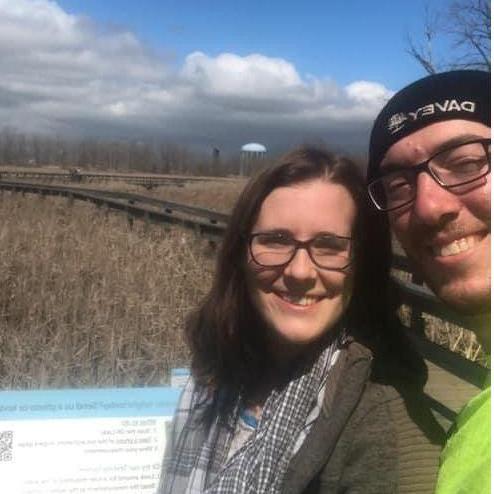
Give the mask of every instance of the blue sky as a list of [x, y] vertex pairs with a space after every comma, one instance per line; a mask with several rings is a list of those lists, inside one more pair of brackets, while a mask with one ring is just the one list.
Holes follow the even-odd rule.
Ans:
[[0, 0], [0, 54], [3, 74], [0, 80], [0, 118], [4, 125], [18, 132], [106, 138], [159, 138], [205, 150], [215, 146], [226, 149], [237, 149], [240, 144], [251, 141], [261, 141], [270, 149], [282, 150], [302, 142], [315, 141], [362, 151], [365, 147], [372, 120], [392, 93], [425, 74], [423, 70], [406, 52], [408, 33], [420, 38], [425, 18], [425, 4], [439, 12], [452, 0], [364, 1], [351, 0], [299, 2], [148, 0], [137, 1], [67, 0]]
[[300, 73], [332, 78], [344, 85], [359, 79], [371, 80], [382, 83], [394, 90], [423, 75], [423, 70], [406, 52], [406, 33], [421, 35], [427, 4], [438, 9], [451, 3], [445, 0], [332, 0], [320, 0], [308, 2], [280, 1], [231, 1], [144, 0], [140, 2], [133, 0], [108, 1], [94, 0], [60, 0], [58, 4], [71, 13], [85, 15], [106, 25], [130, 29], [156, 51], [179, 62], [188, 54], [195, 51], [203, 51], [212, 57], [226, 51], [245, 56], [252, 53], [259, 53], [271, 57], [281, 57], [295, 64]]

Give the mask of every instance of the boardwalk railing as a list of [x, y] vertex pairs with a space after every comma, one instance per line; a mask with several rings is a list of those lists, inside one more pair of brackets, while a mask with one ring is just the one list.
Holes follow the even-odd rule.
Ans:
[[71, 182], [75, 183], [112, 182], [119, 181], [143, 186], [149, 188], [165, 185], [183, 186], [186, 183], [195, 182], [220, 181], [230, 181], [233, 179], [227, 178], [169, 175], [147, 174], [117, 173], [87, 172], [76, 169], [68, 171], [53, 172], [34, 170], [9, 170], [0, 168], [0, 180], [33, 180], [44, 182]]

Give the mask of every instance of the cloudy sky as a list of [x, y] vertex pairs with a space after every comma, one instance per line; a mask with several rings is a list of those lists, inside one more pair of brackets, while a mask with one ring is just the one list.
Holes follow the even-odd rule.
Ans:
[[[232, 151], [245, 142], [257, 141], [274, 150], [281, 150], [304, 141], [321, 142], [352, 151], [365, 151], [370, 124], [381, 106], [400, 87], [423, 75], [423, 71], [406, 53], [406, 33], [419, 34], [424, 18], [424, 2], [418, 0], [398, 1], [345, 0], [302, 2], [279, 1], [147, 0], [136, 1], [66, 0], [0, 0], [0, 56], [2, 71], [0, 82], [0, 125], [24, 133], [42, 133], [80, 137], [123, 138], [160, 137], [206, 150], [213, 146]], [[445, 4], [447, 0], [434, 0], [435, 7]]]

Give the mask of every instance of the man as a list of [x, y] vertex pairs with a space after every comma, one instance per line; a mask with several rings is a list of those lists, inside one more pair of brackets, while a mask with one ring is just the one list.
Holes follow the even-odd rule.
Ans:
[[[375, 120], [370, 141], [368, 177], [369, 195], [377, 208], [388, 214], [391, 227], [414, 266], [437, 296], [453, 309], [471, 316], [478, 340], [490, 353], [490, 133], [490, 73], [466, 70], [431, 75], [408, 86], [393, 96]], [[458, 417], [443, 451], [436, 493], [490, 493], [490, 388], [487, 388], [467, 404]]]

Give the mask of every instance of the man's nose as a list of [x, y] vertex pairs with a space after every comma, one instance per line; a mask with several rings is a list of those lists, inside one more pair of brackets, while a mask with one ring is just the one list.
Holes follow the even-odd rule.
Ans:
[[454, 194], [451, 190], [446, 189], [440, 185], [426, 172], [422, 172], [417, 176], [416, 191], [416, 197], [413, 206], [413, 211], [415, 218], [420, 222], [432, 226], [437, 226], [447, 222], [455, 218], [458, 214], [461, 208], [461, 202], [458, 196]]

